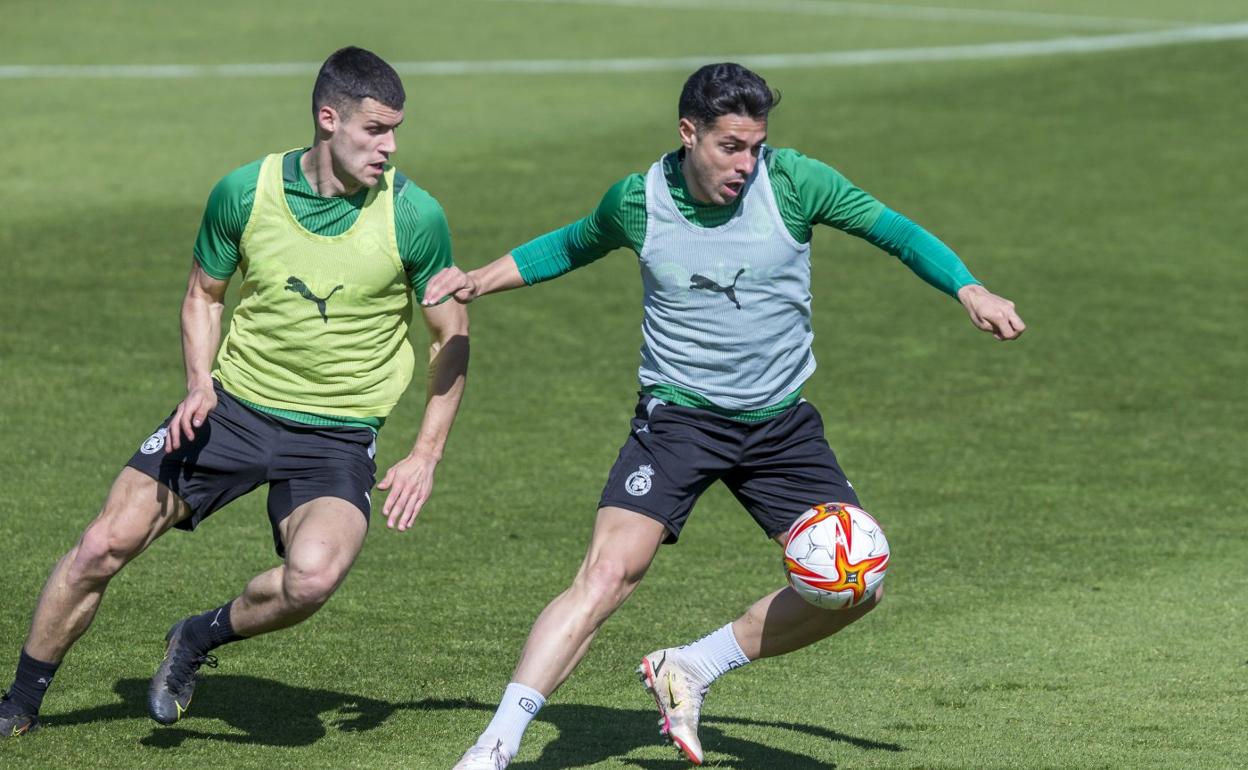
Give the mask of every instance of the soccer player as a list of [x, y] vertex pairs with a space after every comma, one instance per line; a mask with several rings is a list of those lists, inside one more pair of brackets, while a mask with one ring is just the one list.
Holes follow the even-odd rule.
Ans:
[[[295, 625], [315, 613], [341, 584], [364, 542], [371, 506], [377, 432], [411, 381], [415, 358], [407, 337], [415, 302], [432, 274], [452, 264], [449, 227], [437, 200], [388, 164], [404, 114], [405, 91], [396, 72], [376, 54], [350, 46], [333, 53], [321, 67], [311, 96], [315, 133], [311, 147], [273, 154], [228, 173], [210, 193], [180, 314], [188, 393], [166, 421], [145, 440], [116, 478], [99, 515], [54, 568], [39, 599], [12, 685], [0, 704], [0, 736], [16, 736], [35, 730], [44, 694], [65, 654], [90, 625], [112, 576], [172, 527], [191, 530], [224, 505], [267, 482], [267, 511], [281, 564], [251, 579], [239, 597], [175, 623], [167, 634], [167, 651], [149, 687], [149, 711], [157, 723], [173, 724], [189, 707], [199, 668], [217, 664], [211, 653], [218, 646]], [[390, 528], [408, 529], [431, 493], [434, 475], [462, 395], [468, 363], [468, 323], [465, 307], [449, 302], [422, 308], [431, 339], [429, 384], [423, 422], [412, 451], [388, 470], [378, 487], [389, 492], [382, 510]], [[228, 282], [241, 272], [241, 298], [219, 351], [222, 311]]]
[[[426, 302], [452, 295], [460, 302], [557, 277], [625, 246], [638, 254], [644, 291], [639, 400], [629, 434], [605, 484], [586, 556], [570, 587], [552, 601], [537, 618], [494, 718], [456, 768], [500, 770], [515, 756], [528, 723], [579, 662], [599, 627], [635, 589], [662, 544], [675, 542], [696, 500], [716, 479], [724, 482], [770, 538], [781, 540], [792, 522], [815, 502], [859, 503], [826, 440], [820, 415], [801, 395], [803, 384], [815, 369], [811, 327], [810, 240], [813, 225], [826, 224], [861, 237], [898, 257], [925, 281], [959, 300], [975, 325], [1002, 340], [1015, 339], [1025, 328], [1012, 303], [984, 289], [945, 244], [861, 190], [832, 168], [793, 150], [766, 146], [767, 119], [776, 97], [760, 76], [736, 64], [703, 66], [686, 81], [679, 102], [679, 149], [611, 187], [595, 210], [583, 219], [532, 241], [468, 274], [451, 267], [429, 281]], [[658, 704], [664, 732], [695, 765], [704, 757], [696, 731], [703, 697], [716, 677], [754, 661], [791, 652], [836, 633], [876, 607], [881, 591], [853, 609], [831, 611], [815, 608], [786, 586], [759, 599], [738, 619], [685, 646], [657, 650], [642, 657], [638, 673]]]

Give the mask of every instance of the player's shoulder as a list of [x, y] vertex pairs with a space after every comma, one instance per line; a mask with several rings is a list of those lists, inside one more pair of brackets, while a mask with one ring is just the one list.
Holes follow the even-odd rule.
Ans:
[[223, 176], [215, 185], [211, 194], [212, 199], [219, 204], [229, 201], [239, 201], [253, 199], [258, 182], [261, 167], [265, 159], [264, 157], [235, 168]]
[[430, 193], [396, 168], [394, 172], [393, 187], [393, 196], [396, 207], [400, 207], [413, 216], [445, 216], [442, 207], [438, 200]]
[[620, 194], [625, 194], [634, 193], [640, 190], [644, 193], [644, 189], [646, 181], [646, 173], [635, 172], [627, 175], [615, 182], [609, 189], [615, 191]]
[[810, 157], [795, 148], [767, 146], [765, 159], [769, 170], [775, 170], [790, 171], [794, 169], [816, 166], [823, 167], [830, 167], [829, 164], [815, 158]]
[[831, 185], [835, 187], [849, 183], [841, 172], [826, 162], [807, 155], [793, 148], [769, 148], [766, 160], [768, 170], [772, 177], [787, 180], [796, 185], [813, 183], [821, 185]]
[[603, 196], [603, 204], [609, 207], [617, 207], [640, 201], [644, 207], [646, 175], [642, 173], [631, 173], [614, 183]]
[[393, 199], [395, 222], [400, 241], [404, 242], [410, 238], [418, 239], [433, 238], [444, 241], [449, 239], [449, 224], [443, 207], [433, 195], [395, 168], [393, 180]]

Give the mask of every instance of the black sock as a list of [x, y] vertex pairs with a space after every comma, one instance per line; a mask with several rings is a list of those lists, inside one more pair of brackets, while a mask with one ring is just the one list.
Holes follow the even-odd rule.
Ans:
[[41, 661], [29, 656], [23, 648], [20, 655], [14, 681], [9, 691], [11, 700], [29, 713], [38, 714], [45, 694], [60, 664]]
[[224, 644], [240, 640], [245, 638], [235, 633], [231, 621], [232, 601], [223, 606], [192, 617], [186, 624], [183, 632], [189, 645], [202, 653], [206, 653]]

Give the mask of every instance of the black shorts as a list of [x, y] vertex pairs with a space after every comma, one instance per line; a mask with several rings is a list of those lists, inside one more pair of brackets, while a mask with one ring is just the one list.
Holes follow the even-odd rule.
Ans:
[[631, 424], [631, 431], [610, 473], [599, 504], [632, 510], [657, 520], [668, 529], [667, 543], [675, 543], [698, 497], [714, 482], [721, 479], [771, 539], [783, 532], [807, 509], [822, 502], [860, 503], [824, 436], [823, 420], [812, 404], [802, 401], [770, 420], [752, 423], [738, 421], [700, 409], [671, 405], [643, 394]]
[[189, 505], [191, 516], [174, 526], [191, 531], [218, 509], [265, 483], [269, 484], [267, 507], [277, 554], [285, 556], [278, 525], [298, 506], [320, 497], [338, 497], [356, 506], [367, 519], [371, 511], [370, 492], [375, 482], [375, 433], [365, 428], [317, 427], [291, 422], [250, 409], [214, 383], [218, 404], [195, 434], [195, 438], [170, 454], [164, 451], [171, 414], [126, 463], [163, 484]]

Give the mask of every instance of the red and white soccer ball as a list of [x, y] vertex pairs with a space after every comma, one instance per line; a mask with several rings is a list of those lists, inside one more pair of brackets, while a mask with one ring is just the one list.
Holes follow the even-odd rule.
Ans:
[[837, 503], [826, 503], [815, 506], [800, 516], [792, 525], [785, 540], [784, 563], [789, 584], [805, 600], [823, 609], [845, 609], [861, 603], [874, 593], [885, 577], [890, 550], [882, 528], [874, 518], [856, 505]]

